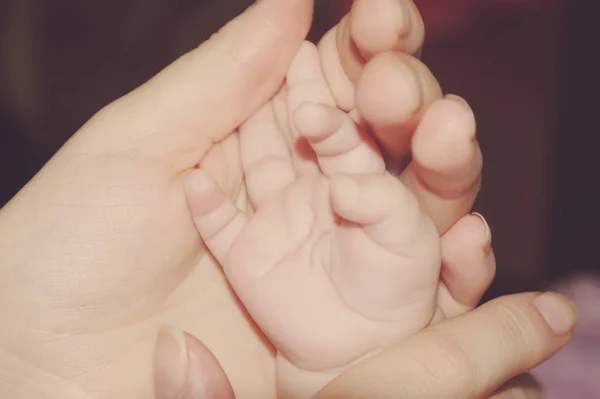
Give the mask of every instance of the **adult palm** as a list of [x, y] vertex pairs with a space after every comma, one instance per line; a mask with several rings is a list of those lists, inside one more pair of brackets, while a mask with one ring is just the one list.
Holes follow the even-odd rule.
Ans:
[[312, 0], [261, 0], [195, 51], [190, 52], [137, 90], [106, 107], [87, 123], [19, 194], [0, 211], [0, 309], [4, 322], [0, 326], [0, 358], [13, 377], [9, 383], [0, 383], [1, 397], [124, 398], [152, 398], [152, 350], [159, 325], [172, 323], [202, 338], [222, 361], [234, 385], [250, 397], [269, 397], [272, 393], [270, 348], [264, 345], [229, 290], [216, 263], [203, 250], [187, 209], [183, 187], [186, 173], [202, 160], [222, 172], [219, 179], [232, 193], [242, 185], [235, 142], [225, 138], [277, 90], [311, 23]]

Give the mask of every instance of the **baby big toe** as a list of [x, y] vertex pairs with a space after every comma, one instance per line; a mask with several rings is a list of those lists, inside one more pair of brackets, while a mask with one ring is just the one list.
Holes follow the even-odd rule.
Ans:
[[369, 135], [360, 128], [348, 114], [334, 107], [324, 104], [306, 102], [301, 105], [294, 115], [294, 123], [300, 134], [307, 139], [317, 156], [320, 168], [326, 176], [331, 177], [342, 173], [354, 175], [358, 174], [381, 173], [385, 170], [385, 164], [377, 146]]

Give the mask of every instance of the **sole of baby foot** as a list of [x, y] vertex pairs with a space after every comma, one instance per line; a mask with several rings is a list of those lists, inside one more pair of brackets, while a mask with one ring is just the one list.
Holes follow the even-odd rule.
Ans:
[[348, 306], [358, 313], [370, 319], [384, 321], [411, 320], [409, 330], [416, 331], [422, 328], [431, 320], [440, 267], [439, 237], [431, 220], [422, 213], [415, 197], [395, 177], [388, 174], [372, 174], [361, 176], [341, 176], [331, 180], [331, 199], [334, 210], [343, 220], [334, 237], [331, 252], [332, 259], [330, 273], [333, 283]]

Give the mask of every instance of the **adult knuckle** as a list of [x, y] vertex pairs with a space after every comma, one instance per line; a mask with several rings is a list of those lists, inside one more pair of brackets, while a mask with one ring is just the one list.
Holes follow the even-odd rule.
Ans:
[[525, 308], [512, 303], [497, 305], [497, 311], [499, 327], [499, 335], [502, 349], [510, 353], [519, 353], [525, 357], [533, 356], [535, 351], [536, 343], [532, 336], [535, 329], [531, 321], [531, 317]]

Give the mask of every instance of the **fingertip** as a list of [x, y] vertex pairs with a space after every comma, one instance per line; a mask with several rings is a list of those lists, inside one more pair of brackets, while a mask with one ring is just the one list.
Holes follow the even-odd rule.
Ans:
[[578, 316], [577, 307], [567, 296], [555, 293], [544, 293], [534, 299], [533, 303], [553, 333], [560, 336], [571, 333], [577, 324]]
[[469, 196], [476, 190], [483, 164], [483, 157], [475, 135], [476, 128], [474, 116], [470, 108], [465, 102], [446, 98], [434, 102], [426, 111], [412, 139], [413, 169], [419, 180], [425, 184], [429, 190], [440, 197], [448, 199]]
[[471, 166], [476, 160], [477, 145], [476, 138], [476, 125], [474, 116], [466, 101], [445, 98], [432, 103], [425, 112], [412, 140], [413, 155], [420, 168], [432, 172], [447, 174]]
[[154, 361], [154, 373], [155, 393], [156, 399], [171, 399], [178, 398], [184, 389], [186, 381], [188, 369], [187, 349], [184, 334], [180, 331], [170, 326], [162, 326], [159, 332], [155, 346]]
[[356, 106], [367, 121], [374, 126], [395, 126], [406, 123], [414, 118], [419, 112], [423, 104], [423, 90], [418, 74], [404, 57], [393, 53], [384, 53], [376, 56], [367, 64], [357, 85], [356, 100]]
[[[468, 375], [475, 366], [478, 372], [474, 375], [470, 373], [470, 379], [460, 386], [458, 391], [448, 396], [455, 397], [478, 396], [495, 391], [507, 381], [532, 369], [556, 354], [569, 340], [576, 321], [576, 314], [570, 301], [556, 294], [524, 293], [497, 298], [470, 312], [431, 327], [430, 332], [442, 341], [450, 337], [448, 342], [452, 349], [450, 355], [455, 354], [457, 349], [463, 356], [457, 368]], [[536, 300], [545, 302], [540, 305], [541, 310], [536, 306]], [[556, 323], [558, 333], [551, 328], [552, 323]], [[543, 313], [549, 315], [549, 323]]]
[[488, 223], [483, 215], [477, 212], [473, 212], [460, 218], [447, 232], [442, 235], [442, 239], [447, 241], [449, 246], [453, 246], [459, 251], [466, 246], [471, 248], [475, 248], [480, 252], [487, 255], [491, 250], [492, 233]]
[[[522, 345], [529, 343], [536, 344], [530, 348], [537, 359], [529, 359], [540, 362], [547, 359], [568, 342], [578, 320], [578, 310], [573, 301], [565, 295], [553, 292], [529, 292], [510, 295], [494, 299], [478, 308], [474, 312], [486, 313], [494, 316], [498, 323], [509, 329], [518, 329], [518, 333], [523, 339], [509, 343]], [[533, 336], [539, 337], [538, 341], [531, 341]]]
[[349, 23], [351, 36], [363, 57], [368, 60], [378, 53], [395, 49], [399, 46], [401, 41], [409, 34], [411, 26], [411, 13], [405, 1], [373, 0], [357, 0], [353, 5], [350, 14], [350, 19]]
[[445, 303], [444, 307], [450, 309], [449, 313], [458, 314], [453, 309], [460, 309], [460, 313], [467, 309], [471, 309], [477, 305], [493, 280], [496, 272], [496, 266], [491, 244], [491, 232], [483, 216], [476, 213], [464, 216], [457, 222], [441, 237], [442, 247], [442, 270], [441, 277], [451, 296], [452, 300], [461, 305], [456, 307], [454, 303]]
[[343, 17], [339, 24], [328, 32], [318, 45], [326, 77], [339, 107], [347, 111], [354, 107], [355, 86], [361, 77], [365, 64], [376, 55], [383, 52], [388, 52], [416, 54], [422, 47], [424, 35], [423, 21], [414, 3], [410, 0], [356, 0], [349, 14]]
[[423, 22], [417, 9], [413, 2], [409, 0], [356, 0], [351, 10], [349, 23], [351, 36], [358, 50], [367, 61], [378, 53], [393, 50], [414, 54], [423, 44], [424, 35]]
[[491, 229], [485, 217], [477, 212], [473, 212], [470, 216], [476, 217], [479, 221], [478, 225], [478, 229], [480, 233], [481, 240], [479, 241], [481, 246], [482, 251], [487, 254], [491, 251], [492, 243], [492, 234]]
[[454, 101], [467, 107], [470, 109], [470, 105], [468, 103], [463, 97], [453, 94], [449, 94], [445, 96], [446, 99]]
[[189, 334], [184, 333], [186, 342], [189, 362], [188, 381], [186, 385], [182, 399], [235, 399], [234, 391], [228, 378], [223, 369], [214, 355], [201, 341]]
[[483, 157], [475, 135], [476, 128], [473, 113], [464, 100], [452, 97], [435, 100], [424, 113], [412, 139], [412, 162], [400, 177], [416, 193], [434, 221], [440, 232], [444, 232], [471, 209], [480, 189], [481, 175], [483, 164]]

